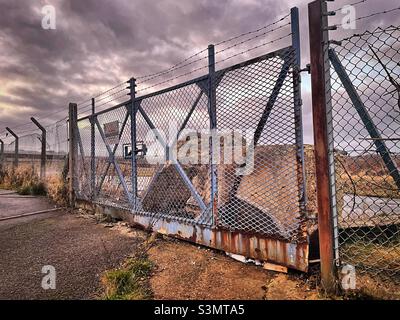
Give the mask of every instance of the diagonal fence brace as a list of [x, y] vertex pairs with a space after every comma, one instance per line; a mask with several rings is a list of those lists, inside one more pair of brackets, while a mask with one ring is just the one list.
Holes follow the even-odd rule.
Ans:
[[334, 68], [353, 104], [370, 136], [373, 140], [378, 152], [382, 158], [389, 173], [395, 182], [398, 189], [400, 190], [400, 175], [395, 163], [390, 155], [390, 151], [386, 145], [378, 129], [373, 121], [349, 77], [344, 67], [341, 63], [335, 51], [331, 48], [328, 52], [329, 58]]

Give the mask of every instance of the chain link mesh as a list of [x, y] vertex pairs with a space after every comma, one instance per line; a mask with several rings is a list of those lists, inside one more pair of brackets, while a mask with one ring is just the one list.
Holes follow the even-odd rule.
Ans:
[[[341, 45], [335, 45], [333, 48], [361, 101], [358, 106], [350, 97], [351, 88], [343, 83], [337, 71], [331, 68], [332, 84], [332, 104], [335, 153], [339, 250], [341, 263], [354, 265], [357, 271], [366, 275], [372, 275], [375, 280], [382, 279], [388, 282], [400, 284], [400, 194], [399, 190], [400, 182], [397, 178], [400, 162], [400, 136], [398, 135], [400, 127], [400, 64], [400, 46], [398, 40], [400, 36], [400, 27], [389, 27], [384, 29], [380, 28], [344, 39]], [[378, 134], [373, 133], [375, 127]]]
[[[216, 225], [229, 230], [266, 235], [281, 239], [296, 241], [300, 240], [302, 227], [304, 221], [300, 206], [300, 184], [304, 177], [299, 177], [299, 162], [297, 156], [303, 147], [296, 142], [296, 119], [293, 105], [295, 89], [293, 79], [295, 58], [293, 48], [289, 47], [216, 72], [217, 139], [211, 143], [218, 146], [216, 150], [217, 160], [218, 210], [217, 217], [212, 216], [212, 171], [210, 165], [210, 144], [209, 87], [208, 77], [203, 77], [154, 93], [135, 98], [136, 122], [137, 202], [133, 194], [131, 160], [124, 156], [124, 149], [131, 147], [130, 101], [95, 115], [95, 146], [91, 144], [91, 117], [85, 117], [78, 122], [79, 133], [78, 152], [79, 197], [94, 200], [101, 203], [133, 210], [135, 214], [152, 216], [157, 219], [165, 218], [197, 224]], [[238, 142], [233, 139], [238, 133], [241, 157], [248, 160], [254, 156], [254, 169], [250, 171], [232, 155], [231, 163], [227, 163], [225, 144]], [[110, 124], [117, 125], [119, 136], [116, 141], [107, 141], [105, 131]], [[95, 154], [95, 192], [91, 187], [91, 151], [93, 147]], [[194, 137], [198, 148], [188, 149], [185, 143]], [[159, 156], [160, 161], [149, 161], [148, 154]], [[245, 173], [239, 173], [240, 169], [245, 169]]]
[[294, 57], [292, 49], [287, 49], [245, 66], [225, 73], [217, 90], [217, 112], [218, 126], [222, 128], [247, 131], [246, 146], [253, 141], [255, 146], [254, 153], [249, 150], [242, 150], [246, 157], [254, 157], [254, 167], [247, 175], [237, 175], [238, 166], [222, 165], [218, 167], [219, 193], [219, 221], [222, 226], [230, 229], [264, 234], [280, 238], [295, 240], [297, 236], [301, 220], [301, 214], [299, 206], [299, 182], [297, 174], [297, 153], [293, 99], [293, 82], [291, 77], [287, 75], [292, 73]]

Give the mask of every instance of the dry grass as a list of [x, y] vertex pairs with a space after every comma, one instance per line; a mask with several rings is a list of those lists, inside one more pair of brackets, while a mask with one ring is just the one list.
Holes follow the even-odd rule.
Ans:
[[343, 182], [343, 189], [344, 193], [354, 194], [354, 187], [356, 190], [356, 194], [360, 196], [371, 196], [375, 197], [396, 198], [400, 198], [400, 193], [392, 177], [388, 175], [380, 175], [380, 176], [368, 174], [368, 173], [364, 171], [359, 173], [351, 175], [351, 180], [348, 175], [344, 174], [340, 177]]
[[341, 245], [341, 254], [347, 263], [355, 266], [357, 274], [357, 290], [350, 294], [350, 298], [354, 298], [389, 299], [400, 299], [400, 237], [398, 236], [389, 241], [383, 242], [359, 240], [345, 243]]
[[345, 293], [344, 298], [351, 299], [356, 299], [360, 300], [364, 299], [373, 300], [400, 300], [400, 286], [390, 281], [383, 280], [378, 277], [365, 273], [358, 273], [356, 280], [357, 290], [350, 292]]
[[57, 176], [52, 176], [46, 179], [46, 188], [48, 197], [56, 203], [61, 206], [67, 206], [69, 202], [68, 193], [68, 187], [66, 181], [61, 175], [55, 175]]
[[0, 166], [0, 188], [4, 189], [15, 190], [22, 195], [46, 195], [56, 203], [62, 206], [66, 206], [68, 204], [67, 173], [65, 166], [62, 173], [58, 173], [48, 176], [45, 180], [41, 181], [38, 173], [34, 166], [27, 164], [20, 164], [16, 169], [11, 166]]
[[19, 194], [24, 195], [46, 195], [46, 191], [44, 183], [39, 179], [37, 174], [33, 166], [27, 165], [22, 165], [16, 168], [10, 167], [1, 167], [0, 180], [0, 188], [16, 190]]

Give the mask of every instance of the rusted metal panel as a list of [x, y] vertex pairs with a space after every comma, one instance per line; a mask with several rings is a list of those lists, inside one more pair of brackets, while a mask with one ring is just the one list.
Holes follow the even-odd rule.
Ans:
[[[309, 246], [307, 242], [301, 243], [292, 243], [280, 240], [264, 237], [259, 235], [236, 232], [232, 232], [228, 230], [193, 225], [167, 219], [150, 217], [152, 216], [134, 215], [129, 210], [120, 209], [102, 204], [95, 204], [95, 210], [100, 213], [111, 215], [127, 221], [133, 226], [153, 231], [187, 241], [223, 251], [227, 253], [240, 255], [246, 258], [285, 266], [289, 268], [307, 272], [308, 268], [308, 260]], [[85, 201], [80, 201], [77, 205], [84, 206]]]

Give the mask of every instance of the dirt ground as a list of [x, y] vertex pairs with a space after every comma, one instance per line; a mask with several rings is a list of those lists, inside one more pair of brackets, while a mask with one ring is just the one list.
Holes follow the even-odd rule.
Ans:
[[159, 240], [149, 252], [149, 258], [156, 264], [156, 269], [150, 281], [155, 299], [169, 299], [173, 300], [188, 299], [225, 299], [229, 300], [242, 299], [258, 300], [262, 299], [271, 300], [301, 300], [318, 299], [317, 291], [311, 289], [305, 278], [298, 274], [283, 274], [265, 270], [261, 267], [236, 261], [222, 253], [202, 247], [198, 247], [191, 244], [175, 240], [170, 239], [166, 240]]
[[[134, 254], [137, 247], [148, 236], [145, 232], [129, 228], [124, 222], [115, 223], [101, 222], [95, 216], [62, 210], [28, 217], [0, 221], [0, 299], [102, 299], [103, 289], [100, 282], [100, 276], [104, 271], [118, 267], [128, 258]], [[261, 267], [236, 261], [219, 252], [168, 238], [159, 237], [149, 252], [149, 258], [155, 266], [150, 282], [154, 299], [317, 299], [318, 295], [315, 289], [311, 289], [306, 277], [296, 273], [288, 274], [280, 274], [265, 270]], [[14, 194], [12, 199], [0, 194], [0, 216], [7, 216], [54, 207], [44, 198], [20, 198]], [[41, 268], [45, 265], [53, 265], [56, 270], [56, 290], [44, 290], [41, 286], [42, 277]]]

